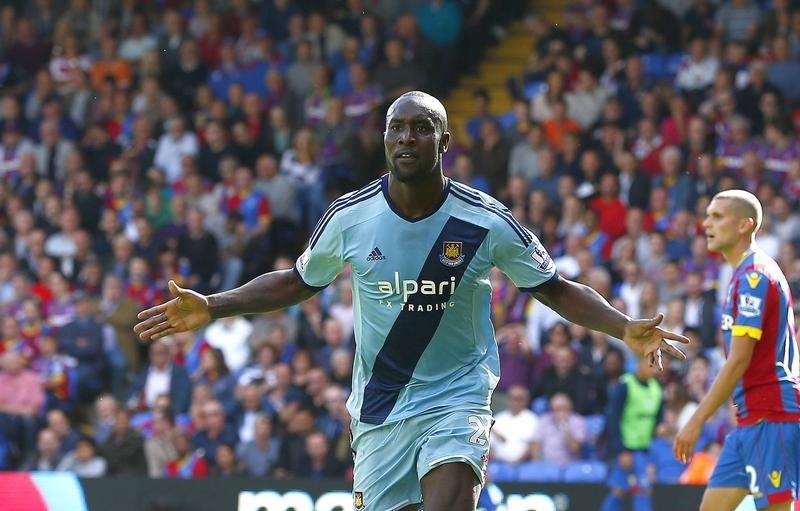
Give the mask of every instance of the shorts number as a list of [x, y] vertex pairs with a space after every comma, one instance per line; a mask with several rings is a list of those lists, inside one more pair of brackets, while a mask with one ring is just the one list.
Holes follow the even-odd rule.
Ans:
[[748, 475], [750, 479], [749, 486], [750, 492], [754, 495], [760, 494], [760, 489], [757, 483], [757, 473], [755, 468], [750, 465], [745, 466], [745, 470]]
[[468, 423], [475, 428], [475, 432], [470, 436], [469, 441], [470, 443], [482, 446], [486, 445], [488, 442], [488, 429], [477, 415], [470, 415], [468, 418]]

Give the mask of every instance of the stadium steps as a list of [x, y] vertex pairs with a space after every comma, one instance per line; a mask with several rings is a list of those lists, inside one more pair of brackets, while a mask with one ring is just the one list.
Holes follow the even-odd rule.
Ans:
[[[454, 134], [461, 143], [469, 143], [463, 126], [473, 113], [472, 94], [476, 88], [483, 87], [488, 91], [491, 97], [491, 113], [497, 116], [512, 109], [512, 99], [508, 93], [506, 83], [509, 78], [523, 71], [534, 46], [534, 38], [526, 31], [523, 20], [518, 20], [509, 25], [507, 36], [495, 46], [485, 52], [484, 57], [475, 74], [464, 76], [452, 90], [445, 101], [451, 127], [455, 127]], [[531, 0], [530, 5], [533, 10], [541, 14], [551, 23], [560, 23], [567, 4], [566, 0]]]

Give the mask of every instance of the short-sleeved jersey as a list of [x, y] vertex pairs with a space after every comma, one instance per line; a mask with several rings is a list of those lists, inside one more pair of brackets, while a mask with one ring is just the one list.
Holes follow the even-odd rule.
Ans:
[[739, 425], [748, 425], [763, 420], [776, 421], [800, 421], [800, 359], [798, 352], [791, 294], [785, 277], [775, 261], [763, 252], [756, 250], [746, 254], [735, 270], [729, 286], [723, 310], [721, 325], [726, 353], [730, 351], [732, 337], [746, 335], [757, 340], [750, 363], [733, 394]]
[[469, 405], [486, 407], [499, 377], [499, 358], [490, 315], [491, 286], [488, 277], [493, 265], [502, 270], [523, 290], [530, 292], [556, 278], [555, 265], [537, 239], [514, 219], [509, 210], [492, 197], [448, 179], [440, 204], [427, 216], [411, 219], [397, 209], [388, 194], [388, 174], [372, 183], [333, 202], [319, 222], [304, 253], [297, 260], [294, 269], [306, 286], [316, 290], [325, 287], [349, 264], [353, 290], [356, 349], [353, 373], [353, 391], [347, 403], [352, 417], [369, 424], [389, 423], [438, 408]]

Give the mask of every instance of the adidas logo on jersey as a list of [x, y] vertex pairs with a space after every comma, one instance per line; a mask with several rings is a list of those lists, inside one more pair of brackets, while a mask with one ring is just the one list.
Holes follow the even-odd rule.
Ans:
[[370, 252], [366, 259], [368, 261], [378, 261], [387, 260], [386, 255], [385, 257], [377, 246]]

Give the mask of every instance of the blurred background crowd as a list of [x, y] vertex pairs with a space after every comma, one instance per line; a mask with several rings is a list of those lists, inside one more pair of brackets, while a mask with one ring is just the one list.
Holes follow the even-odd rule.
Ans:
[[[719, 309], [732, 269], [707, 251], [701, 225], [708, 199], [719, 190], [742, 186], [759, 196], [767, 212], [758, 243], [782, 265], [796, 297], [800, 292], [800, 148], [795, 137], [800, 121], [800, 11], [792, 0], [585, 0], [563, 5], [563, 24], [553, 26], [523, 1], [463, 0], [194, 0], [40, 0], [4, 2], [0, 14], [0, 469], [72, 470], [83, 476], [147, 474], [153, 477], [351, 477], [347, 410], [353, 355], [353, 296], [347, 274], [312, 299], [285, 311], [215, 321], [203, 330], [142, 344], [131, 331], [137, 312], [167, 298], [169, 279], [203, 293], [229, 289], [269, 269], [290, 268], [329, 200], [373, 180], [385, 171], [381, 134], [386, 106], [407, 90], [424, 89], [445, 98], [459, 78], [474, 71], [486, 48], [502, 40], [511, 19], [523, 17], [533, 41], [526, 71], [506, 83], [514, 108], [498, 115], [486, 88], [473, 91], [474, 116], [451, 126], [455, 139], [444, 158], [447, 176], [498, 196], [545, 245], [563, 276], [589, 284], [630, 316], [666, 315], [664, 326], [692, 338], [687, 361], [672, 361], [661, 374], [642, 366], [615, 340], [570, 324], [516, 288], [502, 273], [493, 273], [493, 318], [500, 346], [502, 375], [496, 396], [490, 476], [497, 480], [597, 478], [608, 459], [627, 461], [628, 452], [647, 453], [652, 480], [701, 482], [734, 418], [728, 409], [705, 429], [697, 468], [682, 466], [671, 458], [671, 439], [698, 404], [724, 359], [719, 342]], [[638, 427], [627, 397], [640, 395], [631, 377], [659, 397], [644, 439], [630, 433]], [[577, 473], [564, 468], [587, 459]]]

